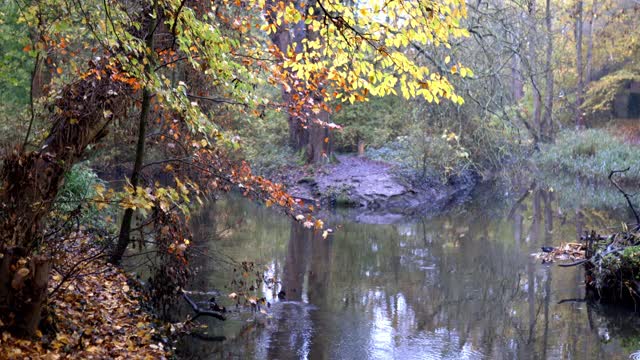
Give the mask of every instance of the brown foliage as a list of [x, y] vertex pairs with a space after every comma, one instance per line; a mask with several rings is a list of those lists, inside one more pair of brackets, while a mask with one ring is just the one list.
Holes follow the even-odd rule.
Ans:
[[[101, 260], [96, 259], [82, 264], [79, 273], [69, 281], [64, 282], [49, 302], [49, 313], [47, 321], [56, 331], [43, 332], [37, 331], [33, 339], [18, 339], [5, 330], [0, 335], [0, 358], [16, 359], [31, 358], [62, 359], [60, 358], [161, 359], [166, 357], [165, 345], [158, 341], [161, 330], [156, 328], [152, 319], [142, 308], [141, 302], [143, 298], [140, 292], [130, 284], [123, 272]], [[76, 236], [75, 239], [68, 239], [63, 244], [66, 251], [58, 261], [65, 264], [74, 264], [78, 258], [92, 256], [97, 250], [88, 250], [85, 236]], [[53, 292], [64, 279], [62, 274], [54, 271], [49, 282], [49, 291]]]
[[41, 224], [43, 217], [49, 212], [65, 174], [81, 155], [88, 145], [95, 143], [105, 134], [106, 127], [113, 118], [123, 116], [129, 104], [129, 100], [135, 84], [131, 84], [128, 78], [122, 76], [117, 66], [105, 59], [90, 62], [91, 69], [77, 81], [66, 86], [58, 98], [54, 111], [50, 118], [53, 125], [49, 134], [40, 148], [36, 151], [25, 153], [24, 149], [17, 148], [5, 159], [0, 175], [3, 187], [0, 191], [0, 249], [15, 246], [33, 250], [43, 239]]

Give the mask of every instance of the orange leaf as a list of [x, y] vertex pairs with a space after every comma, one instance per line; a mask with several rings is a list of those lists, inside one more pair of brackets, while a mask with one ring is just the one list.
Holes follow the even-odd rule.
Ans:
[[56, 71], [57, 71], [58, 74], [62, 74], [63, 70], [61, 67], [58, 67]]

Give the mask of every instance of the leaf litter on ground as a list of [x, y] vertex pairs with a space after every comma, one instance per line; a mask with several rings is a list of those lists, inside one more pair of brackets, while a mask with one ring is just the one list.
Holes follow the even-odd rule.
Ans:
[[[56, 330], [43, 332], [38, 331], [34, 339], [19, 338], [4, 330], [0, 335], [0, 359], [164, 359], [170, 356], [169, 344], [161, 342], [164, 332], [162, 324], [143, 308], [143, 295], [136, 287], [130, 284], [124, 272], [100, 259], [95, 259], [82, 264], [82, 271], [60, 287], [48, 301], [49, 321]], [[81, 257], [87, 257], [86, 246], [72, 246], [78, 244], [73, 244], [65, 249], [63, 262], [73, 263], [74, 259]], [[63, 279], [62, 274], [52, 271], [48, 291], [53, 292]]]

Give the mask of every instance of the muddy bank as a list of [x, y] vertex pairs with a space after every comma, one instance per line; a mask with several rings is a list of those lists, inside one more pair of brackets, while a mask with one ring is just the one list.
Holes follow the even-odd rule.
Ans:
[[318, 204], [325, 208], [349, 208], [358, 209], [357, 220], [363, 222], [390, 222], [395, 218], [420, 215], [445, 209], [449, 205], [466, 200], [478, 182], [478, 177], [470, 173], [453, 177], [444, 185], [439, 179], [430, 178], [412, 182], [403, 181], [394, 172], [391, 164], [351, 155], [337, 155], [337, 162], [316, 167], [295, 168], [282, 175], [279, 180], [285, 183], [291, 194], [307, 202]]

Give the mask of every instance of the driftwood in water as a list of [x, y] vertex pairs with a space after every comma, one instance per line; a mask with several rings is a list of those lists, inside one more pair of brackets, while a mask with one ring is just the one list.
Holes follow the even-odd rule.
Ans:
[[[604, 241], [592, 234], [587, 240], [589, 257], [574, 265], [585, 264], [585, 279], [588, 295], [601, 301], [614, 303], [635, 304], [640, 300], [640, 282], [635, 278], [640, 266], [636, 255], [640, 254], [640, 239], [635, 232], [622, 232], [606, 237]], [[575, 264], [567, 264], [564, 266], [570, 266]]]
[[208, 316], [216, 318], [220, 320], [225, 321], [226, 317], [220, 313], [218, 312], [205, 309], [202, 308], [197, 305], [196, 302], [191, 299], [186, 292], [183, 292], [183, 297], [191, 307], [192, 308], [196, 315], [195, 316], [192, 320], [194, 320], [200, 316]]
[[[617, 184], [613, 178], [614, 175], [618, 173], [624, 173], [630, 170], [628, 166], [626, 169], [620, 170], [615, 170], [611, 171], [608, 177], [610, 181], [616, 188], [620, 192], [621, 192], [633, 214], [635, 218], [637, 224], [640, 224], [640, 217], [633, 204], [631, 201], [631, 195], [626, 192]], [[640, 229], [640, 225], [637, 225], [635, 229], [637, 230]]]
[[640, 271], [640, 219], [639, 215], [631, 200], [632, 195], [626, 192], [614, 179], [614, 175], [627, 172], [629, 168], [621, 170], [614, 170], [610, 172], [608, 178], [615, 188], [622, 194], [635, 218], [636, 222], [635, 226], [625, 231], [606, 236], [598, 235], [594, 230], [580, 237], [585, 247], [584, 258], [570, 263], [560, 264], [561, 267], [585, 266], [585, 280], [588, 297], [595, 298], [605, 302], [632, 304], [636, 307], [640, 298], [640, 279], [637, 275]]

